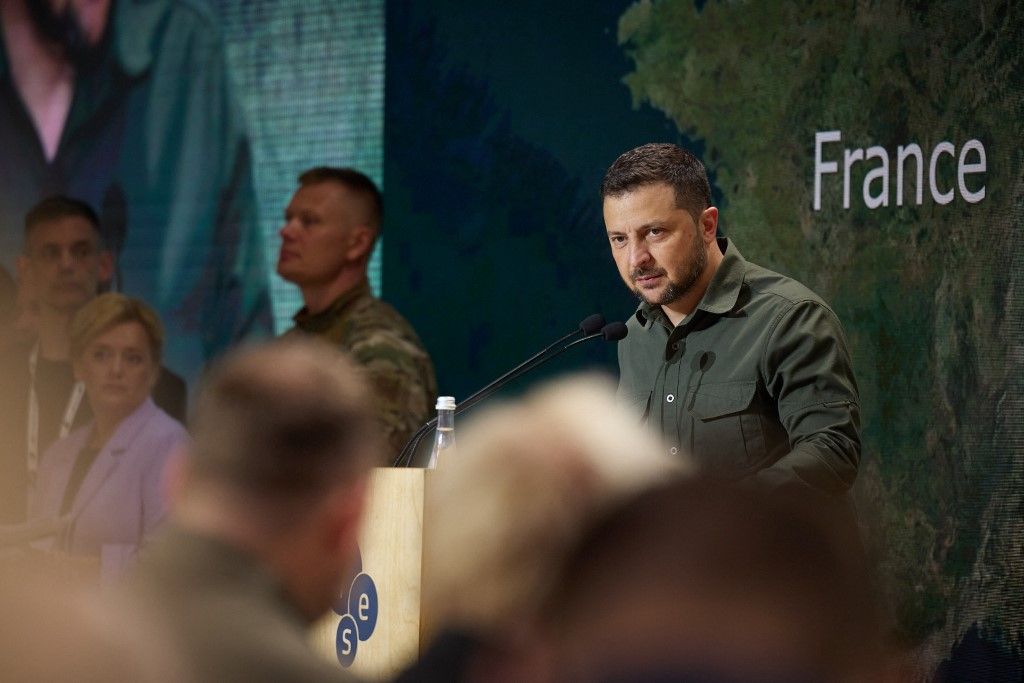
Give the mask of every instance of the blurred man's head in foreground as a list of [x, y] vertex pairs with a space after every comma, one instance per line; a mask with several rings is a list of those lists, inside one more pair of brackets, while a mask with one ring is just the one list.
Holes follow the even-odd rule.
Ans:
[[313, 618], [330, 608], [355, 557], [358, 526], [363, 506], [366, 477], [380, 455], [370, 396], [356, 368], [342, 353], [315, 339], [293, 339], [240, 350], [226, 357], [207, 377], [191, 422], [193, 441], [178, 487], [176, 518], [185, 527], [221, 536], [262, 559], [282, 579], [305, 616]]

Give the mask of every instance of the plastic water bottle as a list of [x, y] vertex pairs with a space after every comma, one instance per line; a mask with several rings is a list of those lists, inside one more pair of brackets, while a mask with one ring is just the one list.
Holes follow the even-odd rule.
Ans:
[[437, 423], [435, 440], [427, 466], [430, 470], [436, 468], [440, 459], [444, 459], [448, 453], [454, 452], [455, 448], [454, 423], [454, 413], [456, 405], [454, 397], [450, 396], [439, 396], [436, 403], [437, 415]]

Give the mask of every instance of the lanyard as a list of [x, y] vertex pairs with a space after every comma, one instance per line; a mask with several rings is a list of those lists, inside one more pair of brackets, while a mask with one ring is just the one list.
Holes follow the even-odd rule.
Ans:
[[[39, 352], [38, 342], [33, 348], [29, 357], [29, 387], [27, 431], [27, 468], [30, 481], [34, 479], [38, 468], [39, 450], [39, 406], [36, 388], [36, 374]], [[58, 438], [65, 438], [69, 433], [79, 409], [84, 393], [84, 384], [80, 381], [76, 381], [71, 391], [61, 423]]]

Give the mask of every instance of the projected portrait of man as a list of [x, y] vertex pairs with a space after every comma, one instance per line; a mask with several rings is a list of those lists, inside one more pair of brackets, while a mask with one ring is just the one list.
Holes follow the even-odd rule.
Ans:
[[168, 327], [167, 365], [186, 375], [194, 376], [205, 360], [234, 340], [256, 330], [269, 330], [269, 306], [263, 250], [257, 224], [248, 140], [228, 84], [222, 44], [213, 17], [195, 4], [166, 0], [8, 0], [0, 5], [0, 189], [0, 253], [6, 268], [18, 252], [21, 215], [41, 197], [58, 192], [77, 197], [99, 208], [105, 240], [118, 256], [114, 286], [155, 305]]

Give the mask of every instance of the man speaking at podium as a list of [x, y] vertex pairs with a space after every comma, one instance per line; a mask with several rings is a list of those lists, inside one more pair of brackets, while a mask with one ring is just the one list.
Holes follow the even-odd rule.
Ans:
[[671, 144], [648, 144], [622, 154], [607, 171], [602, 185], [603, 213], [612, 253], [622, 280], [642, 301], [628, 321], [629, 334], [619, 346], [620, 399], [633, 407], [668, 440], [671, 453], [689, 452], [707, 474], [769, 491], [844, 493], [856, 478], [860, 452], [858, 392], [841, 323], [826, 303], [802, 284], [745, 260], [731, 239], [717, 237], [718, 209], [710, 203], [710, 187], [703, 164], [686, 150]]

